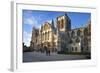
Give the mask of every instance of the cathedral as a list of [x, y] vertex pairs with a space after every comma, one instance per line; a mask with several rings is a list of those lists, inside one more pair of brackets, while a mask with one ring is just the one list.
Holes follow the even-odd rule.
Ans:
[[50, 49], [51, 52], [58, 52], [62, 51], [71, 52], [84, 52], [91, 53], [91, 21], [87, 22], [87, 25], [84, 27], [77, 28], [73, 29], [71, 27], [71, 20], [67, 14], [65, 13], [66, 14], [57, 17], [56, 20], [56, 25], [53, 20], [52, 20], [51, 24], [50, 22], [46, 22], [43, 24], [42, 24], [40, 29], [38, 29], [34, 27], [33, 27], [32, 31], [32, 35], [30, 43], [30, 46], [31, 50], [37, 50], [35, 51], [44, 50], [45, 45], [48, 49]]

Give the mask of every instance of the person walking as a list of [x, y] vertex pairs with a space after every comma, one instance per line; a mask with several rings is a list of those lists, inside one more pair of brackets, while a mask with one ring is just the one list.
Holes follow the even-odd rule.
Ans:
[[50, 48], [48, 48], [48, 54], [50, 57]]
[[48, 50], [46, 46], [44, 46], [45, 52], [46, 50], [46, 55], [48, 55]]

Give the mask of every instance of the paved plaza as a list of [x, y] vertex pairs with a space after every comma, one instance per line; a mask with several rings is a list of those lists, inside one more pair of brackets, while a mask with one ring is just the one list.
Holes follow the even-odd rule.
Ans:
[[35, 62], [48, 61], [57, 61], [70, 60], [81, 60], [86, 59], [86, 56], [84, 55], [65, 55], [63, 54], [51, 53], [50, 56], [47, 56], [46, 53], [36, 52], [24, 52], [23, 55], [23, 62]]

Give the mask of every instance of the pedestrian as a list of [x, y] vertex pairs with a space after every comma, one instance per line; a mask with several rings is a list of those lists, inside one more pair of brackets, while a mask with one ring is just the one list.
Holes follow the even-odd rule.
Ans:
[[44, 46], [45, 52], [46, 50], [46, 55], [48, 55], [48, 50], [46, 46]]
[[50, 48], [48, 48], [48, 54], [50, 57]]

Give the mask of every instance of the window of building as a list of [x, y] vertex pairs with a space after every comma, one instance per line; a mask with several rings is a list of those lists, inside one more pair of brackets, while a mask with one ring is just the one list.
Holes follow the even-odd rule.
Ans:
[[79, 29], [77, 32], [77, 36], [81, 36], [81, 31]]
[[75, 51], [77, 51], [77, 47], [75, 47]]
[[79, 44], [80, 40], [77, 36], [76, 41], [77, 44], [78, 42]]
[[88, 45], [88, 38], [85, 37], [84, 40], [84, 45]]
[[81, 48], [81, 51], [83, 51], [83, 45]]
[[57, 23], [58, 28], [60, 28], [60, 21], [58, 21], [58, 25]]
[[60, 25], [62, 26], [60, 26], [62, 30], [63, 27], [64, 29], [64, 20], [62, 18], [61, 23]]
[[45, 40], [47, 40], [47, 32], [45, 32]]
[[68, 31], [67, 36], [70, 37], [70, 33]]
[[37, 39], [35, 41], [37, 44]]
[[88, 51], [89, 50], [88, 45], [86, 50]]
[[72, 51], [74, 51], [74, 48], [72, 46]]
[[43, 40], [45, 40], [45, 34], [43, 32]]
[[49, 39], [49, 30], [47, 36], [48, 34], [48, 41]]
[[44, 40], [46, 40], [46, 34], [44, 32]]
[[72, 44], [74, 42], [70, 39], [69, 43]]
[[71, 33], [72, 38], [73, 37], [75, 36], [75, 32], [73, 30]]
[[86, 27], [84, 30], [84, 36], [87, 36], [88, 34], [88, 29]]

